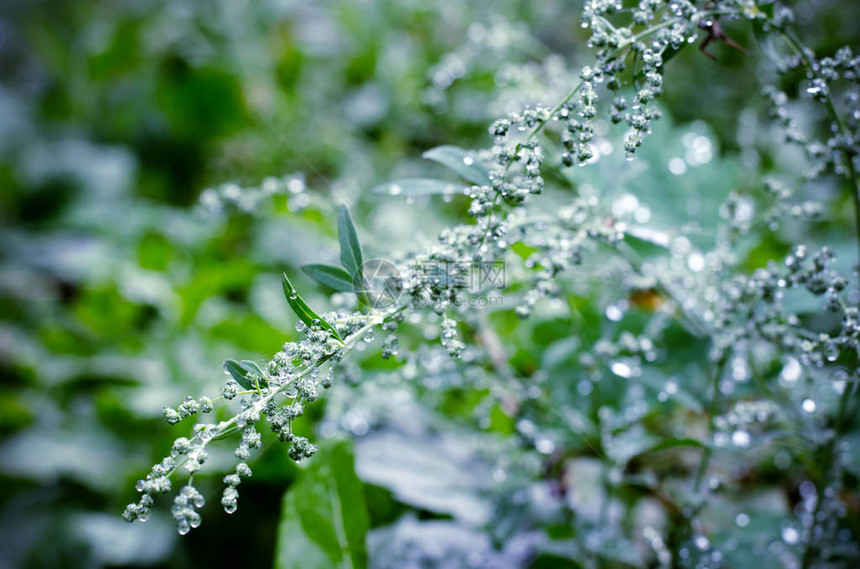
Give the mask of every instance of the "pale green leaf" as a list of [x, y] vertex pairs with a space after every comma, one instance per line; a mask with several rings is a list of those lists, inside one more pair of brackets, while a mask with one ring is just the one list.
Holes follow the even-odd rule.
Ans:
[[490, 185], [490, 167], [476, 157], [470, 152], [458, 147], [449, 145], [444, 145], [429, 150], [423, 153], [424, 158], [440, 163], [453, 171], [463, 178], [477, 185]]

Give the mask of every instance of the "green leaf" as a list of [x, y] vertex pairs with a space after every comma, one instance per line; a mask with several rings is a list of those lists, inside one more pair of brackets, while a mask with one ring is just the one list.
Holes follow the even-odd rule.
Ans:
[[440, 163], [453, 171], [465, 179], [477, 185], [490, 185], [490, 167], [476, 158], [469, 152], [461, 148], [454, 146], [446, 145], [434, 148], [423, 153], [424, 158]]
[[341, 267], [333, 265], [323, 264], [309, 264], [301, 266], [301, 270], [316, 281], [337, 291], [342, 292], [354, 292], [352, 277], [348, 272]]
[[642, 258], [648, 258], [656, 256], [662, 256], [668, 254], [672, 238], [668, 232], [644, 226], [629, 226], [624, 233], [624, 241]]
[[407, 196], [438, 195], [452, 195], [459, 192], [462, 193], [462, 187], [450, 182], [442, 180], [421, 178], [406, 179], [398, 180], [377, 186], [373, 189], [373, 193], [384, 194], [394, 196], [402, 195]]
[[768, 19], [772, 19], [774, 16], [775, 1], [771, 0], [770, 1], [760, 2], [757, 7], [759, 11], [763, 13]]
[[267, 375], [262, 370], [256, 363], [250, 360], [242, 360], [241, 362], [231, 359], [227, 359], [224, 363], [224, 368], [244, 389], [256, 389], [256, 385], [259, 380], [259, 387], [266, 387], [268, 383]]
[[339, 441], [320, 449], [308, 468], [284, 496], [277, 537], [275, 569], [327, 569], [335, 567], [346, 569], [363, 569], [367, 567], [366, 537], [369, 525], [369, 518], [363, 496], [361, 480], [355, 475], [353, 454], [350, 441]]
[[318, 324], [324, 329], [329, 330], [333, 336], [342, 343], [344, 342], [334, 327], [313, 311], [299, 295], [285, 273], [283, 274], [283, 287], [286, 298], [292, 309], [299, 319], [303, 321], [308, 327]]
[[682, 438], [680, 439], [667, 439], [652, 447], [644, 452], [653, 452], [683, 446], [702, 448], [707, 448], [705, 444], [695, 439], [689, 438]]
[[[340, 259], [347, 272], [351, 275], [351, 282], [355, 279], [363, 263], [362, 251], [355, 227], [348, 210], [346, 206], [340, 205], [338, 213], [338, 228], [340, 247]], [[360, 276], [358, 282], [362, 281]]]
[[781, 53], [775, 44], [775, 40], [778, 36], [779, 32], [773, 29], [766, 30], [764, 21], [757, 19], [752, 22], [755, 37], [762, 51], [768, 59], [780, 69], [784, 69], [788, 67], [788, 62], [786, 56]]
[[[268, 380], [266, 375], [256, 362], [249, 360], [242, 360], [238, 363], [246, 372], [246, 377], [254, 383], [253, 379], [255, 379], [259, 382], [260, 387], [264, 387], [268, 386]], [[251, 377], [252, 374], [256, 374], [256, 378]]]
[[241, 366], [241, 364], [235, 360], [231, 359], [224, 360], [223, 368], [232, 376], [232, 378], [245, 389], [253, 389], [253, 384], [247, 376], [247, 370]]

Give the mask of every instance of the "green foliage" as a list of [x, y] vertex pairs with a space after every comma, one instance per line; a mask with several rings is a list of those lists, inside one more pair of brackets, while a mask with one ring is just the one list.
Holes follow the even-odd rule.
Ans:
[[490, 167], [473, 155], [474, 154], [456, 146], [447, 145], [434, 148], [423, 153], [422, 156], [427, 159], [437, 162], [445, 166], [463, 178], [474, 184], [483, 185], [490, 183]]
[[286, 275], [284, 273], [282, 283], [285, 297], [296, 316], [309, 328], [318, 326], [330, 332], [333, 338], [342, 343], [343, 340], [337, 331], [333, 326], [311, 309], [297, 292]]
[[362, 251], [355, 227], [348, 209], [346, 206], [342, 205], [338, 208], [338, 235], [340, 246], [340, 256], [341, 262], [349, 275], [352, 275], [353, 282], [363, 283], [363, 278], [361, 271], [364, 263]]
[[334, 265], [320, 264], [308, 264], [301, 267], [303, 272], [318, 282], [336, 291], [343, 292], [350, 292], [354, 291], [354, 287], [352, 275], [343, 268]]
[[303, 471], [299, 479], [284, 495], [277, 541], [275, 567], [279, 569], [301, 568], [306, 569], [340, 568], [361, 569], [368, 567], [365, 541], [369, 523], [361, 482], [355, 473], [352, 446], [348, 441], [333, 441], [322, 447], [311, 465]]
[[240, 363], [232, 359], [227, 359], [224, 363], [224, 368], [236, 382], [246, 389], [254, 389], [260, 387], [266, 387], [268, 384], [265, 374], [256, 363], [248, 360], [242, 360]]
[[[854, 566], [857, 555], [858, 425], [855, 299], [856, 123], [852, 56], [836, 50], [856, 43], [860, 3], [793, 3], [793, 16], [776, 2], [631, 3], [589, 2], [586, 12], [556, 0], [451, 3], [327, 0], [305, 8], [276, 2], [128, 4], [60, 1], [9, 3], [1, 11], [0, 195], [0, 368], [3, 374], [0, 468], [4, 561], [20, 567], [215, 566], [489, 567]], [[370, 284], [353, 278], [370, 250], [400, 270], [398, 305], [382, 310], [351, 293]], [[504, 263], [504, 284], [473, 290], [481, 275], [461, 269], [484, 260]], [[131, 513], [148, 523], [126, 526], [117, 516], [138, 478], [146, 492]], [[169, 478], [178, 497], [172, 521], [158, 495]], [[327, 442], [338, 431], [355, 437], [355, 467], [350, 449]], [[283, 290], [299, 323], [284, 309], [277, 280], [284, 271]], [[370, 520], [359, 497], [369, 496]]]

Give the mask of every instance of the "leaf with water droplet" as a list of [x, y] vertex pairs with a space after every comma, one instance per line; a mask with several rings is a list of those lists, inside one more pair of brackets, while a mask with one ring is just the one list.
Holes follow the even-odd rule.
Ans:
[[373, 193], [395, 196], [401, 195], [408, 197], [412, 196], [435, 195], [453, 195], [456, 193], [462, 193], [462, 187], [448, 181], [425, 178], [411, 178], [398, 180], [377, 186], [373, 189]]
[[469, 152], [456, 146], [446, 145], [434, 148], [423, 153], [424, 158], [440, 163], [453, 171], [463, 178], [477, 185], [490, 185], [490, 166], [478, 159]]
[[240, 360], [239, 365], [249, 374], [255, 374], [259, 377], [258, 381], [260, 387], [268, 387], [268, 382], [267, 375], [263, 371], [256, 362], [249, 360]]
[[297, 317], [309, 327], [313, 326], [316, 319], [318, 321], [318, 325], [330, 332], [334, 338], [343, 344], [343, 340], [335, 328], [310, 308], [297, 292], [285, 273], [284, 273], [282, 282], [285, 295], [290, 306]]
[[228, 359], [224, 361], [223, 367], [239, 385], [246, 389], [253, 389], [253, 384], [247, 376], [247, 370], [241, 366], [241, 364], [235, 360], [231, 359]]
[[267, 376], [257, 364], [250, 360], [242, 360], [241, 362], [231, 359], [226, 359], [223, 365], [225, 370], [245, 389], [256, 389], [256, 381], [255, 376], [259, 376], [259, 387], [268, 387], [268, 380]]

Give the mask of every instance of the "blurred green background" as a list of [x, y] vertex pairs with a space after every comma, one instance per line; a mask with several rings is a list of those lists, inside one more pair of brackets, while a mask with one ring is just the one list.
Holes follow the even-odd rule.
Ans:
[[[164, 511], [146, 525], [125, 525], [118, 514], [134, 497], [133, 482], [165, 453], [182, 428], [168, 428], [161, 419], [161, 406], [180, 402], [185, 395], [220, 393], [224, 357], [266, 358], [294, 336], [293, 319], [280, 295], [279, 274], [289, 270], [315, 306], [327, 307], [326, 296], [296, 269], [303, 263], [335, 258], [333, 207], [344, 198], [352, 204], [369, 249], [383, 255], [390, 242], [419, 245], [446, 222], [466, 219], [464, 203], [420, 202], [419, 208], [371, 194], [373, 186], [394, 178], [442, 171], [419, 161], [420, 152], [445, 142], [476, 149], [490, 144], [486, 126], [506, 107], [499, 97], [500, 69], [525, 74], [507, 85], [527, 86], [529, 70], [544, 78], [555, 65], [572, 69], [588, 58], [577, 2], [512, 0], [449, 2], [418, 0], [67, 1], [4, 0], [0, 14], [0, 390], [0, 567], [269, 567], [272, 563], [281, 496], [298, 472], [280, 446], [266, 446], [250, 480], [242, 485], [239, 512], [227, 517], [216, 504], [220, 476], [210, 479], [203, 527], [180, 540]], [[761, 108], [752, 81], [759, 63], [722, 46], [714, 46], [716, 65], [690, 49], [674, 60], [666, 78], [667, 123], [706, 122], [719, 148], [740, 161], [739, 123], [745, 108]], [[857, 40], [858, 4], [823, 2], [807, 15], [798, 2], [800, 33], [825, 52]], [[268, 176], [287, 190], [250, 208], [241, 198], [216, 211], [197, 205], [202, 191], [212, 186], [231, 196], [229, 183], [258, 188]], [[397, 519], [410, 501], [379, 485], [364, 488], [374, 528]], [[450, 386], [429, 403], [449, 417], [470, 416], [485, 391]], [[528, 347], [543, 351], [553, 338], [504, 325], [499, 333], [524, 349], [512, 358], [526, 373], [535, 360]], [[759, 244], [760, 255], [787, 250], [790, 238]], [[846, 227], [851, 222], [836, 191], [833, 216]], [[452, 516], [411, 504], [416, 519]], [[780, 162], [760, 148], [751, 169]], [[510, 420], [495, 410], [493, 430], [510, 432]], [[748, 29], [736, 27], [738, 42], [753, 46]], [[365, 356], [366, 369], [383, 366], [374, 355]], [[214, 455], [213, 472], [230, 458]], [[320, 420], [323, 402], [311, 413]]]

